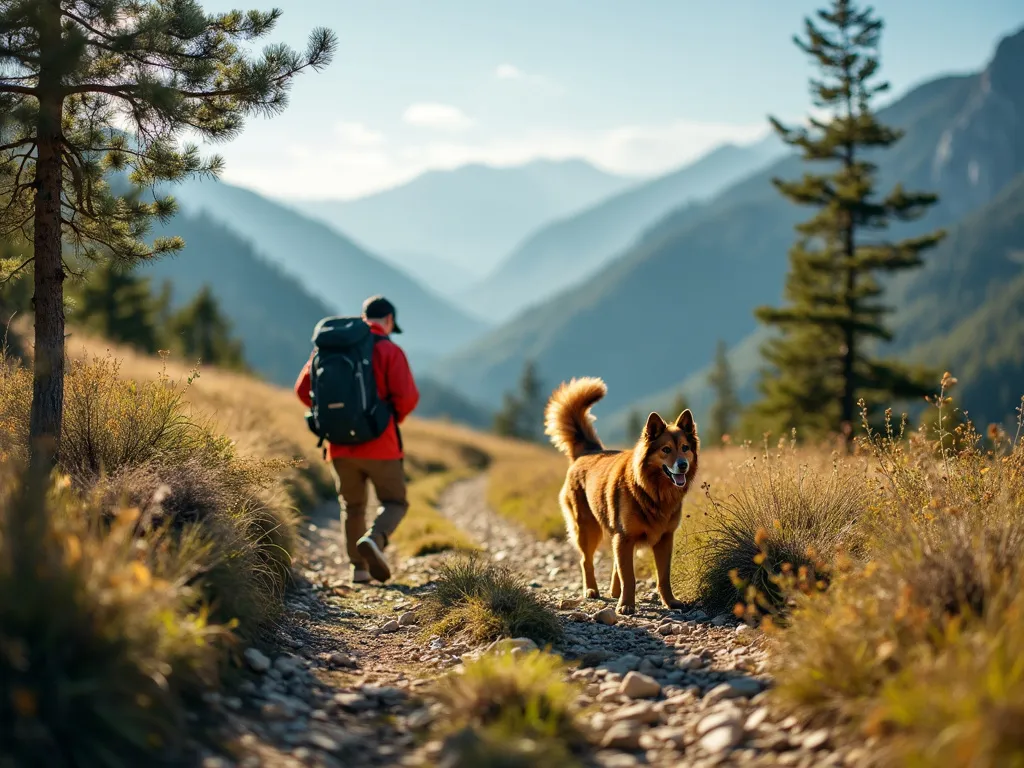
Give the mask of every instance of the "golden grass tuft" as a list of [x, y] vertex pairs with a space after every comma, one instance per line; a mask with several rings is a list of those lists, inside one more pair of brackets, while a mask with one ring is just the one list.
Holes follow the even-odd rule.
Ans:
[[556, 615], [539, 601], [534, 593], [519, 576], [506, 567], [487, 563], [475, 555], [451, 558], [441, 566], [432, 591], [425, 597], [421, 610], [427, 624], [427, 632], [448, 637], [456, 636], [477, 643], [508, 637], [527, 637], [541, 645], [557, 640], [561, 635], [561, 626]]
[[580, 756], [586, 742], [577, 723], [576, 701], [580, 690], [565, 680], [566, 671], [558, 657], [537, 650], [514, 657], [510, 654], [488, 655], [467, 663], [461, 673], [452, 673], [440, 681], [436, 694], [446, 708], [445, 725], [440, 735], [445, 737], [446, 764], [454, 767], [497, 766], [504, 768], [570, 768], [581, 764]]

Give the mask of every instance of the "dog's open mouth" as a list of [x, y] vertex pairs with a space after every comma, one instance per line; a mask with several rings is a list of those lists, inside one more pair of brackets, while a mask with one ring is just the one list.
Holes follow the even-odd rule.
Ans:
[[676, 473], [671, 468], [666, 465], [663, 465], [663, 470], [667, 476], [675, 486], [680, 488], [685, 486], [687, 479], [685, 472]]

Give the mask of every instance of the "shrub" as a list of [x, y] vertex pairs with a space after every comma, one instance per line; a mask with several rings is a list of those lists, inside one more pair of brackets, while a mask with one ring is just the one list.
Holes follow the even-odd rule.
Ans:
[[188, 584], [192, 572], [188, 559], [168, 543], [139, 547], [133, 532], [138, 513], [131, 509], [108, 510], [83, 502], [66, 481], [45, 495], [39, 482], [24, 487], [11, 463], [0, 466], [0, 751], [20, 765], [108, 766], [115, 764], [161, 764], [181, 755], [184, 732], [182, 702], [187, 695], [217, 682], [218, 648], [229, 639], [224, 628], [208, 624], [196, 593]]
[[834, 460], [831, 470], [823, 473], [798, 463], [796, 456], [781, 449], [775, 455], [767, 451], [750, 459], [740, 467], [735, 494], [717, 500], [706, 488], [711, 506], [708, 528], [702, 534], [698, 552], [697, 594], [700, 604], [711, 614], [733, 611], [746, 614], [779, 613], [791, 591], [823, 589], [828, 583], [835, 558], [841, 553], [857, 553], [863, 545], [857, 525], [865, 507], [867, 486], [851, 467]]
[[946, 434], [921, 431], [906, 440], [887, 415], [885, 432], [870, 435], [863, 447], [879, 470], [879, 481], [870, 496], [871, 521], [866, 527], [871, 559], [866, 563], [849, 562], [826, 595], [801, 599], [789, 629], [776, 635], [774, 658], [780, 701], [813, 717], [846, 722], [871, 735], [883, 736], [887, 757], [900, 764], [931, 765], [955, 755], [956, 765], [991, 766], [1024, 764], [1024, 741], [1016, 724], [1024, 713], [1024, 680], [1019, 661], [1024, 641], [1024, 514], [1024, 447], [993, 430], [989, 449], [968, 422], [951, 441]]
[[461, 636], [473, 642], [482, 642], [503, 637], [527, 637], [540, 644], [557, 640], [561, 635], [561, 627], [556, 615], [540, 603], [521, 578], [505, 567], [484, 563], [475, 555], [450, 560], [442, 565], [435, 581], [435, 589], [425, 599], [421, 610], [430, 626], [429, 631], [444, 636]]
[[510, 768], [560, 768], [581, 765], [577, 755], [586, 743], [577, 725], [574, 705], [579, 691], [564, 679], [565, 671], [558, 657], [535, 651], [517, 657], [507, 654], [485, 656], [467, 664], [461, 674], [451, 674], [441, 681], [437, 694], [448, 710], [446, 718], [448, 765], [458, 768], [474, 766], [498, 766]]

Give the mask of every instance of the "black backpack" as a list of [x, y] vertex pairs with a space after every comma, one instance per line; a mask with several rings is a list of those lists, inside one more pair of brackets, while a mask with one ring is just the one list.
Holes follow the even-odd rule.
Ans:
[[373, 334], [368, 324], [360, 317], [326, 317], [316, 325], [312, 338], [314, 349], [310, 370], [310, 388], [311, 408], [306, 417], [309, 427], [320, 439], [318, 446], [325, 441], [339, 445], [353, 445], [368, 442], [384, 433], [392, 416], [390, 405], [379, 396], [373, 370], [372, 357], [376, 341], [386, 338]]

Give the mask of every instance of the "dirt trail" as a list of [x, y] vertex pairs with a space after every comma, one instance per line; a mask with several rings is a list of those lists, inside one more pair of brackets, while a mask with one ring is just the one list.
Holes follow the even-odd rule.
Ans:
[[[566, 632], [555, 651], [578, 667], [570, 675], [586, 687], [581, 702], [593, 707], [588, 721], [598, 741], [591, 762], [599, 766], [756, 765], [835, 766], [864, 764], [856, 752], [834, 749], [827, 731], [802, 731], [794, 721], [776, 722], [762, 692], [771, 683], [762, 673], [766, 656], [759, 633], [726, 617], [710, 618], [699, 612], [668, 612], [657, 603], [653, 582], [638, 582], [637, 614], [606, 624], [592, 617], [614, 604], [609, 598], [581, 602], [577, 556], [564, 541], [541, 541], [486, 508], [486, 476], [453, 483], [440, 497], [439, 509], [479, 542], [489, 558], [518, 570], [542, 600], [557, 610]], [[476, 649], [426, 637], [415, 625], [413, 611], [444, 556], [434, 555], [392, 562], [393, 578], [388, 585], [351, 586], [336, 504], [324, 504], [311, 515], [300, 563], [300, 582], [288, 599], [288, 612], [274, 641], [260, 652], [249, 652], [241, 698], [213, 702], [223, 715], [222, 734], [230, 734], [234, 747], [230, 756], [208, 758], [204, 767], [367, 766], [436, 764], [438, 744], [425, 738], [430, 722], [441, 714], [426, 694], [433, 681]], [[600, 584], [607, 585], [610, 574], [609, 554], [601, 552], [597, 563]]]

